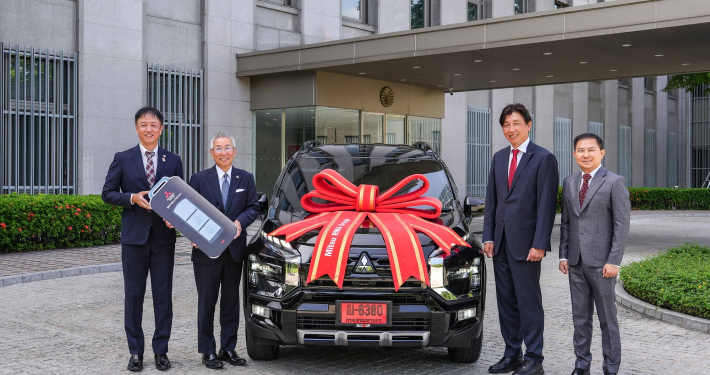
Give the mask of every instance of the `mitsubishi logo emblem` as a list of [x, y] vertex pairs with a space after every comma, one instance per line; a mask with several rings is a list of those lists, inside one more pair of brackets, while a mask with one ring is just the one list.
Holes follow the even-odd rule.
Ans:
[[372, 262], [367, 253], [363, 252], [354, 268], [353, 273], [366, 274], [370, 274], [377, 273]]

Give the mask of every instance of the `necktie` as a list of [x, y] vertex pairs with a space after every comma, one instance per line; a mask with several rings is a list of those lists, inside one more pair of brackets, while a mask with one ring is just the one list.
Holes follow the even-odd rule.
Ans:
[[584, 201], [589, 185], [589, 180], [591, 179], [591, 175], [589, 174], [584, 174], [583, 177], [584, 180], [579, 194], [580, 207], [581, 207]]
[[222, 197], [223, 201], [223, 205], [226, 211], [227, 204], [227, 200], [229, 189], [229, 175], [225, 173], [223, 176], [223, 180], [221, 190]]
[[508, 186], [510, 190], [517, 167], [517, 156], [519, 152], [519, 150], [518, 149], [514, 149], [512, 150], [513, 156], [510, 163], [510, 164], [508, 180]]
[[146, 172], [146, 176], [150, 187], [152, 187], [154, 183], [155, 179], [155, 172], [153, 160], [153, 156], [155, 155], [155, 151], [146, 151], [145, 154], [147, 158]]

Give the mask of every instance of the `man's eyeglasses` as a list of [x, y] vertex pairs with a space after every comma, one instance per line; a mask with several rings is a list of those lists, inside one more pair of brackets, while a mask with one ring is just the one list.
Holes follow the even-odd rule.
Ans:
[[234, 147], [227, 147], [223, 148], [219, 147], [217, 147], [212, 150], [217, 153], [221, 153], [223, 150], [227, 152], [230, 152], [234, 150]]

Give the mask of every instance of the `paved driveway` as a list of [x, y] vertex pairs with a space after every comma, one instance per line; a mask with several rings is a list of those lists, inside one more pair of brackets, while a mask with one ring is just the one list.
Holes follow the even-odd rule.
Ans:
[[[0, 288], [0, 345], [0, 373], [15, 374], [98, 374], [129, 373], [125, 369], [128, 356], [122, 324], [123, 310], [122, 273], [107, 273], [43, 281]], [[503, 347], [498, 325], [493, 281], [491, 274], [484, 329], [484, 348], [479, 362], [471, 365], [452, 364], [448, 361], [445, 349], [361, 349], [284, 347], [279, 360], [268, 362], [249, 361], [246, 367], [224, 369], [223, 373], [261, 374], [312, 373], [350, 373], [359, 374], [392, 373], [430, 374], [453, 373], [486, 373], [487, 367], [501, 356]], [[710, 336], [645, 318], [619, 307], [623, 351], [622, 374], [707, 374], [710, 367]], [[557, 270], [557, 251], [543, 260], [542, 289], [546, 313], [545, 342], [545, 367], [548, 374], [570, 374], [574, 361], [572, 346], [572, 321], [567, 278]], [[215, 374], [202, 366], [197, 352], [196, 297], [192, 266], [177, 266], [175, 272], [173, 332], [169, 355], [173, 364], [170, 374]], [[710, 217], [640, 219], [632, 221], [628, 259], [636, 259], [687, 239], [710, 246]], [[600, 331], [596, 329], [593, 344], [593, 373], [601, 374]], [[149, 296], [145, 303], [144, 329], [148, 338], [153, 329], [152, 305]], [[159, 373], [153, 366], [152, 353], [147, 351], [145, 373]], [[243, 335], [237, 349], [240, 355], [246, 356]], [[552, 246], [557, 246], [558, 237], [556, 228]], [[492, 275], [492, 262], [488, 259], [489, 270]], [[150, 348], [149, 338], [145, 347]]]

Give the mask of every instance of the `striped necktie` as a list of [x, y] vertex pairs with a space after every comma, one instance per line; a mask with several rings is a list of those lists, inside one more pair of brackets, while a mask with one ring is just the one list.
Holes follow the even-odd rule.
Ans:
[[226, 212], [227, 203], [227, 199], [229, 190], [230, 181], [229, 183], [229, 176], [226, 172], [223, 176], [223, 179], [221, 191], [223, 203]]
[[150, 187], [152, 187], [154, 183], [155, 179], [155, 172], [153, 160], [153, 156], [155, 155], [155, 151], [146, 151], [145, 154], [147, 158], [146, 171], [146, 176]]

